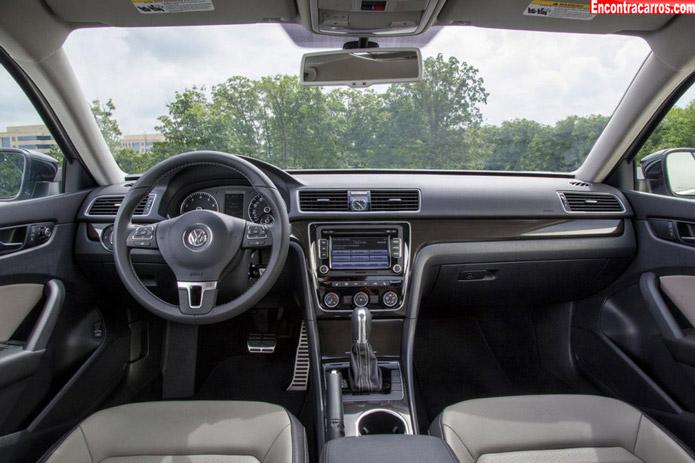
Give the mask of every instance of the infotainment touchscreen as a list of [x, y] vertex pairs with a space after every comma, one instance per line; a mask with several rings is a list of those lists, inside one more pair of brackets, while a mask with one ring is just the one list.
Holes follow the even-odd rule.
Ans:
[[389, 255], [389, 240], [388, 236], [331, 236], [331, 268], [339, 270], [382, 269], [388, 269], [390, 266]]

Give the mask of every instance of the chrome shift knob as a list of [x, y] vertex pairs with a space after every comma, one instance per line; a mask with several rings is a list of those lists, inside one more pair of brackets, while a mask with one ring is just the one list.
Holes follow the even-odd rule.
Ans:
[[351, 317], [352, 338], [353, 342], [363, 344], [368, 343], [370, 338], [372, 325], [372, 316], [369, 310], [364, 307], [358, 307], [353, 310]]

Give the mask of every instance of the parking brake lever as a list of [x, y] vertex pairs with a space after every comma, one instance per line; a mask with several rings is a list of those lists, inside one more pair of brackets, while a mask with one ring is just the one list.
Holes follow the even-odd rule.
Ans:
[[336, 370], [332, 370], [328, 375], [327, 380], [327, 418], [328, 440], [339, 438], [345, 436], [344, 417], [342, 394], [342, 376], [340, 372]]

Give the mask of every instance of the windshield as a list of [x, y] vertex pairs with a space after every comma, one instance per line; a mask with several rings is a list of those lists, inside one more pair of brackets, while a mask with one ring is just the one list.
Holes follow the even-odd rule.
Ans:
[[305, 87], [299, 84], [298, 75], [302, 53], [320, 51], [297, 47], [279, 25], [265, 25], [131, 29], [86, 29], [73, 32], [66, 45], [67, 52], [114, 158], [125, 172], [140, 173], [166, 157], [191, 150], [210, 149], [259, 158], [284, 169], [445, 169], [568, 172], [580, 167], [649, 50], [641, 38], [524, 32], [445, 26], [422, 50], [425, 77], [422, 82], [373, 86], [367, 90], [342, 87]]

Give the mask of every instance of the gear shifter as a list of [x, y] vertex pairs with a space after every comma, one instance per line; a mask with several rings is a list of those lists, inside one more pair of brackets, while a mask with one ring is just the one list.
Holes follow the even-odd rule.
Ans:
[[382, 387], [382, 378], [377, 359], [373, 349], [369, 342], [371, 331], [372, 316], [369, 310], [364, 307], [358, 307], [354, 309], [351, 317], [352, 339], [353, 342], [350, 357], [350, 364], [349, 379], [351, 390], [356, 393], [379, 392]]

